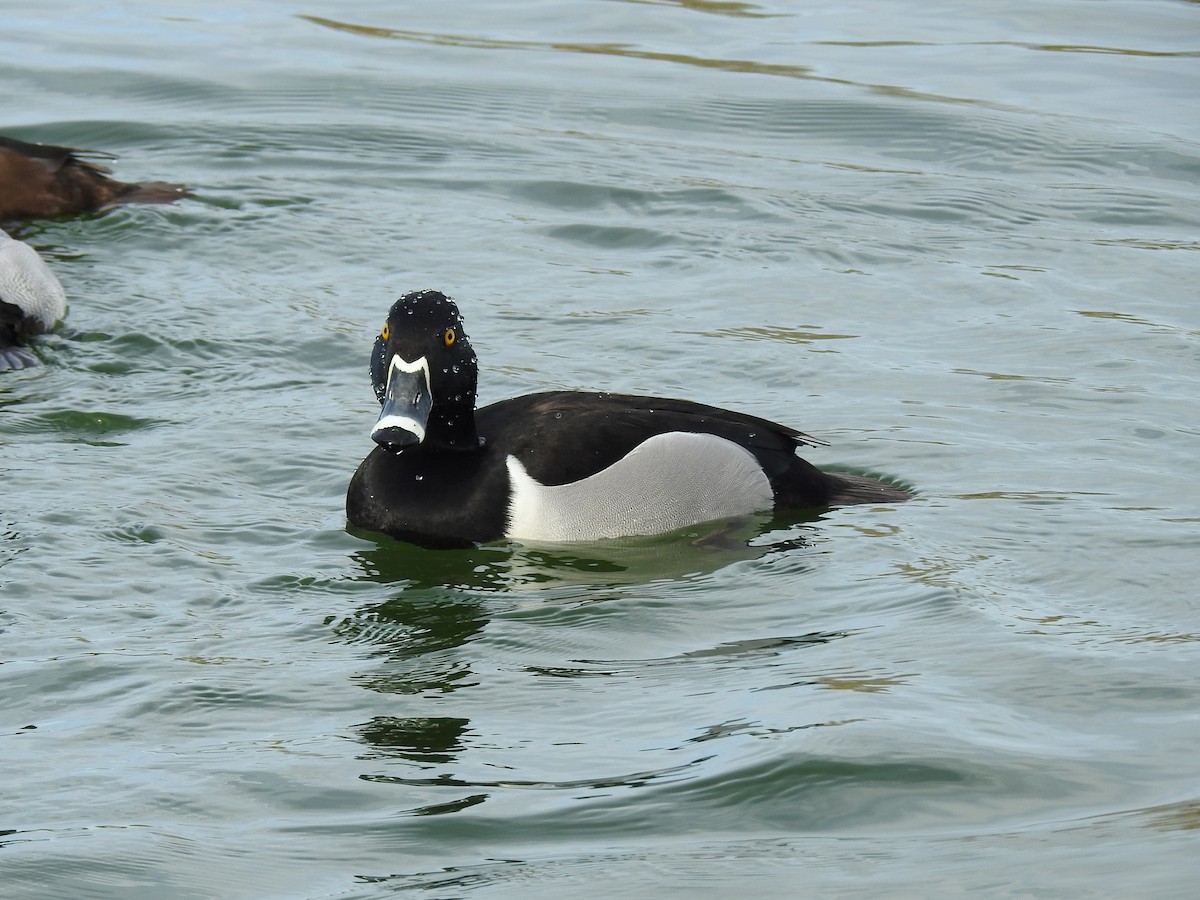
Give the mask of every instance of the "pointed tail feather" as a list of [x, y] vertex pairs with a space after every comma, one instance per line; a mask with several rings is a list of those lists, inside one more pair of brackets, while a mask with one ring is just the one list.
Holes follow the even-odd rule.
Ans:
[[866, 476], [838, 473], [834, 476], [839, 484], [830, 502], [832, 506], [843, 505], [877, 503], [894, 503], [906, 501], [913, 496], [910, 492], [898, 486]]
[[120, 192], [113, 199], [112, 204], [129, 203], [161, 204], [170, 203], [180, 199], [193, 196], [192, 192], [184, 185], [159, 182], [148, 182], [139, 184], [125, 184]]

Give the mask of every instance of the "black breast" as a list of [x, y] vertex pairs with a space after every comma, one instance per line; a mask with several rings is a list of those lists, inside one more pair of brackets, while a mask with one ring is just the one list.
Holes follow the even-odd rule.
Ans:
[[420, 445], [396, 454], [381, 447], [374, 449], [356, 470], [347, 491], [347, 519], [355, 526], [388, 534], [425, 547], [460, 547], [502, 538], [507, 524], [508, 504], [508, 478], [504, 458], [487, 448], [472, 452], [430, 451]]

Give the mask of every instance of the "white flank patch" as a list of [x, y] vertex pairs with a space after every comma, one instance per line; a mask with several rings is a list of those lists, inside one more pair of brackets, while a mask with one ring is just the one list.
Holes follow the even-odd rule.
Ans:
[[25, 316], [37, 319], [41, 324], [43, 331], [49, 331], [66, 313], [66, 298], [61, 285], [57, 278], [33, 248], [0, 232], [0, 299], [19, 307]]
[[584, 541], [625, 536], [658, 534], [701, 522], [769, 509], [773, 506], [773, 490], [757, 461], [749, 451], [730, 441], [708, 434], [673, 432], [652, 437], [606, 469], [577, 482], [555, 486], [543, 485], [530, 476], [521, 462], [511, 455], [506, 459], [512, 490], [506, 536], [514, 539], [545, 542]]

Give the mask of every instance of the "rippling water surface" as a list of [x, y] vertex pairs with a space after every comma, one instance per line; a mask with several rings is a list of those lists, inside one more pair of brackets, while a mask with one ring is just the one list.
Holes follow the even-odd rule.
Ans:
[[[10, 897], [765, 896], [1188, 896], [1200, 877], [1200, 604], [1200, 489], [1196, 487], [1200, 253], [1200, 5], [1162, 0], [992, 4], [626, 2], [207, 4], [170, 0], [7, 9], [0, 41], [0, 134], [119, 152], [118, 177], [187, 181], [194, 200], [19, 226], [60, 275], [72, 304], [66, 324], [36, 348], [44, 366], [0, 376], [0, 672], [5, 801], [0, 821], [0, 884]], [[912, 503], [747, 524], [737, 541], [697, 542], [691, 534], [603, 545], [433, 552], [346, 530], [341, 503], [377, 410], [366, 376], [368, 347], [393, 298], [429, 286], [458, 298], [482, 361], [481, 402], [558, 386], [685, 396], [777, 419], [829, 440], [813, 462], [900, 478], [920, 494]]]

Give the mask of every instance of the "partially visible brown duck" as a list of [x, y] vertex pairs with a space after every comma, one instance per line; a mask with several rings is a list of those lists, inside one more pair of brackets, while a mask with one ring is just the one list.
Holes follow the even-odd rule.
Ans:
[[32, 218], [101, 210], [124, 203], [168, 203], [191, 195], [185, 186], [158, 182], [136, 184], [120, 182], [108, 177], [109, 169], [93, 160], [99, 159], [110, 160], [116, 157], [105, 152], [30, 143], [0, 135], [0, 219]]

